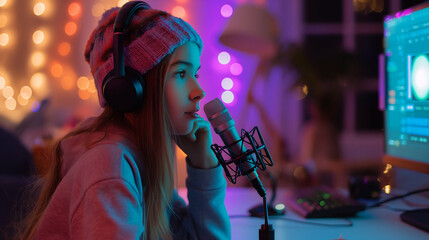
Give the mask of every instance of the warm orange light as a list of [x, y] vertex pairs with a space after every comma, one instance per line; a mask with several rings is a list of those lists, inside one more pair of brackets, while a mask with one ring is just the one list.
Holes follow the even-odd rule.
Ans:
[[13, 98], [8, 98], [7, 100], [6, 98], [5, 104], [6, 108], [10, 110], [14, 110], [16, 107], [16, 100]]
[[68, 90], [72, 89], [74, 85], [74, 81], [73, 77], [72, 77], [69, 75], [65, 75], [61, 80], [61, 85], [63, 89]]
[[43, 31], [39, 30], [38, 30], [34, 32], [32, 38], [34, 43], [37, 44], [41, 44], [44, 40], [45, 36]]
[[23, 98], [20, 94], [17, 99], [18, 103], [23, 106], [27, 105], [29, 101], [30, 100]]
[[6, 6], [5, 5], [7, 2], [7, 0], [0, 0], [0, 7]]
[[56, 77], [57, 78], [61, 77], [63, 73], [63, 67], [62, 65], [58, 63], [54, 63], [51, 68], [51, 72], [52, 76]]
[[87, 90], [91, 93], [96, 93], [97, 91], [95, 84], [94, 79], [90, 79], [92, 80], [89, 80], [89, 86]]
[[0, 15], [0, 28], [4, 28], [7, 24], [8, 23], [8, 19], [7, 16], [3, 15]]
[[128, 2], [128, 0], [119, 0], [117, 4], [118, 7], [122, 7], [124, 4]]
[[9, 98], [13, 97], [14, 93], [14, 91], [12, 87], [11, 86], [7, 86], [3, 88], [2, 93], [5, 98]]
[[67, 42], [62, 42], [58, 47], [58, 52], [61, 56], [65, 56], [69, 54], [71, 50], [71, 45]]
[[184, 8], [180, 6], [177, 6], [173, 8], [172, 11], [172, 15], [177, 17], [180, 18], [184, 18], [186, 14], [186, 12]]
[[91, 93], [86, 90], [83, 90], [79, 89], [78, 93], [80, 98], [83, 100], [86, 100], [90, 98], [91, 94]]
[[389, 185], [385, 185], [384, 188], [384, 190], [386, 194], [390, 194], [391, 192], [391, 186]]
[[92, 15], [95, 17], [99, 17], [104, 13], [105, 9], [104, 5], [99, 3], [95, 3], [97, 4], [94, 4], [91, 10]]
[[6, 46], [9, 42], [9, 35], [5, 33], [1, 33], [3, 34], [0, 34], [0, 45], [2, 46]]
[[36, 73], [31, 77], [30, 82], [30, 86], [34, 89], [40, 89], [44, 84], [46, 80], [46, 78], [44, 74], [40, 73]]
[[79, 17], [81, 13], [81, 7], [79, 3], [75, 2], [74, 2], [70, 4], [68, 8], [68, 12], [71, 17]]
[[79, 78], [78, 77], [77, 84], [78, 88], [81, 90], [87, 90], [89, 87], [89, 79], [87, 77], [83, 76]]
[[6, 84], [6, 81], [4, 77], [2, 76], [0, 76], [0, 90], [4, 88]]
[[33, 11], [36, 16], [40, 16], [41, 15], [45, 12], [46, 8], [45, 4], [40, 2], [39, 2], [35, 4], [33, 8]]
[[65, 26], [65, 33], [70, 36], [74, 35], [75, 34], [77, 30], [77, 26], [76, 23], [69, 21], [71, 22], [68, 22]]
[[181, 3], [181, 4], [188, 3], [189, 0], [176, 0], [176, 2]]
[[31, 60], [31, 62], [35, 67], [39, 67], [43, 65], [44, 65], [45, 61], [45, 55], [41, 52], [36, 52], [32, 55]]
[[32, 95], [32, 90], [29, 86], [25, 86], [21, 88], [20, 92], [20, 96], [25, 99], [29, 99]]

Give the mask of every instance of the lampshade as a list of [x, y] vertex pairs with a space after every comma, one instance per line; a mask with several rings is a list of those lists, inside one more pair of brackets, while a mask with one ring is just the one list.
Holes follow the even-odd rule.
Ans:
[[233, 49], [248, 53], [257, 55], [264, 58], [269, 58], [275, 55], [279, 47], [279, 33], [277, 24], [275, 19], [268, 10], [260, 6], [246, 4], [248, 5], [242, 5], [236, 8], [219, 39], [222, 44]]

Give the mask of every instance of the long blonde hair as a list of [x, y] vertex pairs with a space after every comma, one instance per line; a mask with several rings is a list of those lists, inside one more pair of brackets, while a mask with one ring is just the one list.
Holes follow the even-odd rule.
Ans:
[[144, 214], [144, 239], [171, 239], [168, 214], [171, 209], [171, 201], [174, 188], [174, 175], [173, 148], [171, 140], [171, 124], [168, 115], [164, 95], [166, 73], [171, 54], [170, 54], [144, 76], [146, 80], [144, 102], [141, 109], [131, 114], [133, 125], [128, 122], [123, 114], [115, 111], [107, 106], [95, 122], [88, 126], [76, 128], [57, 142], [54, 147], [50, 166], [47, 174], [37, 182], [37, 186], [42, 186], [37, 203], [23, 222], [25, 228], [16, 236], [20, 239], [31, 239], [37, 229], [41, 219], [54, 193], [62, 178], [61, 174], [62, 158], [61, 142], [65, 139], [82, 133], [99, 131], [109, 122], [125, 128], [133, 128], [133, 141], [138, 149], [139, 161], [141, 161], [143, 176], [145, 209]]

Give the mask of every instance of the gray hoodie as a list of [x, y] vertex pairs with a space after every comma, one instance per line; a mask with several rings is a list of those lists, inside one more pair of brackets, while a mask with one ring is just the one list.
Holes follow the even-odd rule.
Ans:
[[[63, 152], [62, 179], [51, 199], [35, 234], [35, 240], [66, 239], [141, 239], [145, 231], [143, 226], [145, 205], [143, 196], [144, 188], [142, 177], [136, 162], [136, 154], [133, 146], [128, 140], [130, 135], [118, 128], [109, 127], [108, 134], [103, 140], [88, 148], [86, 143], [103, 137], [105, 132], [86, 133], [66, 139], [62, 142], [61, 147]], [[174, 239], [231, 239], [230, 223], [224, 203], [226, 183], [220, 166], [207, 170], [196, 169], [187, 164], [188, 179], [186, 183], [189, 203], [188, 207], [175, 190], [172, 204], [174, 213], [170, 215], [170, 225]], [[141, 169], [143, 173], [150, 169]]]

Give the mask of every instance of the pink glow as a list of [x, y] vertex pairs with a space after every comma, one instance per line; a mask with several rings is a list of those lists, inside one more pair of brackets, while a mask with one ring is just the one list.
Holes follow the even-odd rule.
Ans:
[[233, 63], [232, 65], [231, 63], [230, 70], [231, 74], [236, 76], [241, 74], [243, 70], [242, 65], [239, 63]]
[[226, 18], [228, 18], [233, 14], [233, 10], [232, 6], [228, 4], [224, 4], [221, 8], [221, 15]]

